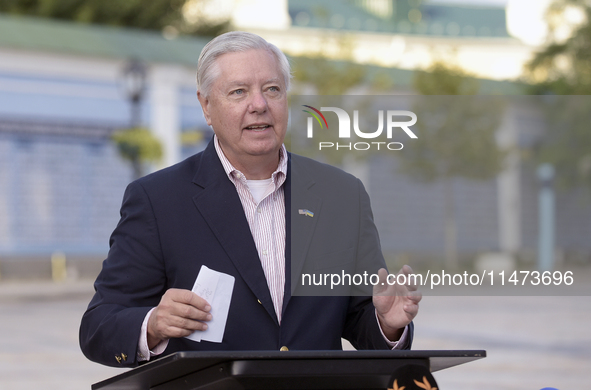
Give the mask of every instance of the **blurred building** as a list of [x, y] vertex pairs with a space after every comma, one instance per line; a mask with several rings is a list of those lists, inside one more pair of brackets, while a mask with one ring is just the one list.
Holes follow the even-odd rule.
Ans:
[[[164, 144], [165, 158], [157, 168], [170, 165], [202, 148], [203, 142], [185, 148], [181, 142], [183, 133], [197, 129], [208, 132], [195, 94], [195, 72], [197, 59], [206, 39], [172, 37], [150, 32], [0, 15], [0, 275], [7, 277], [24, 269], [31, 274], [46, 275], [49, 255], [59, 251], [80, 262], [79, 269], [104, 257], [108, 249], [108, 238], [119, 218], [118, 211], [125, 187], [132, 177], [131, 165], [121, 159], [110, 137], [114, 130], [129, 127], [131, 112], [121, 74], [128, 60], [139, 59], [147, 65], [147, 84], [141, 106], [142, 121]], [[410, 93], [412, 69], [424, 67], [440, 56], [451, 57], [481, 78], [482, 93], [520, 94], [519, 85], [498, 79], [516, 78], [533, 48], [508, 35], [505, 12], [502, 8], [456, 7], [403, 0], [352, 0], [346, 1], [310, 0], [226, 0], [214, 3], [238, 28], [258, 33], [292, 56], [302, 56], [320, 52], [338, 60], [337, 41], [347, 38], [352, 45], [352, 59], [384, 72], [393, 80], [393, 93]], [[535, 253], [537, 224], [537, 184], [531, 172], [515, 160], [499, 178], [482, 184], [458, 180], [458, 204], [467, 205], [459, 214], [459, 251], [471, 255], [484, 251]], [[424, 186], [402, 177], [392, 189], [379, 170], [367, 177], [386, 251], [411, 254], [419, 251], [436, 257], [442, 250], [442, 216], [438, 184]], [[559, 212], [558, 246], [589, 254], [591, 243], [586, 239], [591, 231], [591, 217], [574, 206]], [[515, 109], [505, 120], [499, 136], [509, 145], [519, 146], [540, 128], [536, 117]], [[392, 191], [396, 191], [398, 208], [390, 208]], [[440, 227], [425, 221], [441, 221]]]
[[[321, 0], [217, 0], [216, 3], [227, 4], [221, 7], [237, 28], [255, 32], [278, 46], [285, 52], [294, 56], [318, 53], [337, 59], [348, 59], [350, 55], [356, 62], [403, 69], [427, 68], [435, 59], [454, 61], [475, 76], [494, 80], [516, 79], [521, 75], [522, 67], [536, 47], [525, 43], [509, 34], [505, 7], [448, 4], [441, 2], [434, 3], [424, 0], [345, 0], [341, 1]], [[344, 58], [337, 43], [347, 39], [350, 49]], [[526, 22], [527, 16], [519, 14], [520, 24]]]
[[167, 40], [160, 34], [113, 28], [98, 27], [40, 19], [0, 15], [0, 274], [9, 277], [13, 269], [26, 266], [26, 261], [47, 260], [52, 252], [64, 252], [70, 258], [102, 258], [108, 250], [108, 238], [119, 218], [118, 211], [125, 187], [132, 178], [131, 166], [120, 157], [110, 137], [113, 131], [130, 127], [131, 109], [124, 87], [123, 70], [130, 57], [143, 61], [148, 67], [147, 85], [141, 105], [142, 125], [149, 127], [163, 142], [166, 151], [162, 167], [180, 161], [188, 152], [181, 147], [181, 131], [206, 127], [196, 98], [195, 77], [194, 71], [198, 56], [206, 41], [196, 38]]

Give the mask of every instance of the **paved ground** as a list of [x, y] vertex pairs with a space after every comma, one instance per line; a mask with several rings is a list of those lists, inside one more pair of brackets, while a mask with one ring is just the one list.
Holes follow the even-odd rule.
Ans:
[[114, 375], [123, 371], [98, 365], [87, 360], [78, 348], [78, 330], [80, 319], [92, 295], [92, 281], [56, 285], [50, 282], [0, 283], [0, 389], [21, 390], [43, 389], [48, 390], [67, 390], [90, 389], [91, 384]]
[[[424, 297], [416, 324], [415, 349], [486, 349], [488, 358], [435, 373], [440, 389], [449, 390], [477, 389], [481, 390], [557, 388], [561, 390], [590, 388], [591, 376], [591, 297]], [[48, 282], [0, 282], [0, 389], [21, 390], [67, 390], [90, 389], [91, 384], [124, 371], [98, 365], [88, 361], [79, 350], [77, 336], [80, 318], [92, 294], [92, 281], [79, 281], [60, 284]]]
[[421, 311], [417, 319], [414, 349], [486, 349], [488, 357], [484, 359], [433, 374], [441, 389], [467, 390], [472, 389], [486, 390], [511, 389], [541, 389], [545, 387], [554, 387], [562, 390], [591, 388], [591, 297], [426, 297], [421, 305]]

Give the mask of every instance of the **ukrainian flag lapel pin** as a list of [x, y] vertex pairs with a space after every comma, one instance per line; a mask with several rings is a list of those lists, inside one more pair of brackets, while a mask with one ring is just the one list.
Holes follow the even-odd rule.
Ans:
[[306, 209], [299, 209], [298, 211], [300, 215], [304, 215], [306, 216], [313, 217], [314, 215], [315, 214], [311, 211]]

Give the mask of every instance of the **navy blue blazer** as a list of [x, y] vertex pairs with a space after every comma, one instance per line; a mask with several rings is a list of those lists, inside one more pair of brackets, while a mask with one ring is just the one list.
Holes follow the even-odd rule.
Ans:
[[[96, 292], [83, 316], [80, 329], [81, 350], [89, 359], [106, 365], [132, 367], [138, 365], [137, 354], [141, 325], [148, 311], [157, 305], [168, 288], [191, 289], [202, 265], [236, 277], [224, 337], [221, 343], [195, 342], [185, 338], [171, 339], [163, 356], [176, 351], [199, 350], [278, 350], [284, 346], [291, 350], [341, 350], [341, 337], [348, 339], [357, 349], [388, 349], [376, 321], [373, 305], [369, 296], [338, 296], [345, 290], [335, 291], [336, 296], [313, 296], [308, 289], [299, 293], [300, 274], [308, 272], [355, 272], [358, 260], [371, 259], [384, 264], [367, 194], [359, 180], [336, 168], [290, 153], [285, 187], [286, 219], [286, 281], [281, 326], [278, 321], [255, 245], [236, 189], [225, 173], [211, 141], [206, 150], [180, 163], [137, 180], [127, 187], [121, 207], [121, 218], [110, 239], [110, 252], [94, 285]], [[315, 212], [312, 218], [298, 213], [299, 208]]]

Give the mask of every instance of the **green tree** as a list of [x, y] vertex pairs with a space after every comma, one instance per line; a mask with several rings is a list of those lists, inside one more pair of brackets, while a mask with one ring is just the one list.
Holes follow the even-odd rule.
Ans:
[[317, 52], [305, 57], [294, 58], [292, 62], [293, 66], [294, 80], [305, 85], [310, 85], [314, 87], [316, 94], [321, 95], [344, 95], [352, 88], [361, 84], [366, 76], [366, 70], [364, 66], [354, 62], [353, 57], [353, 41], [349, 38], [333, 38], [336, 42], [336, 46], [337, 57], [342, 59], [337, 61], [328, 57], [325, 53], [327, 53], [331, 47], [330, 36], [327, 35], [319, 47]]
[[584, 188], [591, 193], [591, 131], [589, 125], [591, 121], [591, 96], [573, 95], [557, 96], [540, 100], [540, 105], [543, 109], [545, 117], [546, 130], [533, 149], [533, 158], [535, 163], [549, 163], [554, 166], [556, 181], [560, 188], [565, 189]]
[[[591, 132], [588, 127], [591, 120], [591, 97], [585, 95], [591, 95], [591, 3], [583, 0], [556, 0], [550, 6], [547, 15], [549, 29], [548, 44], [534, 56], [527, 65], [525, 77], [531, 84], [530, 91], [537, 94], [556, 95], [569, 95], [551, 97], [547, 96], [539, 101], [546, 116], [546, 130], [533, 151], [534, 160], [538, 163], [550, 163], [555, 166], [557, 182], [567, 188], [586, 188], [591, 191]], [[570, 35], [560, 38], [558, 31], [570, 28]]]
[[112, 138], [116, 145], [121, 156], [126, 160], [130, 161], [133, 169], [134, 179], [142, 177], [145, 173], [145, 165], [149, 163], [159, 162], [162, 157], [163, 152], [161, 143], [148, 129], [142, 128], [131, 128], [118, 131], [113, 134]]
[[[555, 0], [549, 7], [546, 17], [549, 29], [548, 42], [544, 48], [535, 54], [533, 58], [526, 64], [525, 79], [532, 84], [531, 93], [552, 93], [564, 95], [570, 95], [591, 94], [591, 34], [591, 3], [585, 0]], [[564, 38], [565, 30], [571, 30], [570, 36]]]
[[195, 23], [188, 23], [183, 16], [183, 10], [186, 0], [152, 0], [148, 1], [136, 0], [1, 0], [0, 5], [0, 12], [74, 21], [81, 23], [121, 26], [161, 31], [167, 28], [182, 34], [190, 34], [215, 36], [228, 28], [229, 22], [225, 21], [212, 23], [204, 19], [200, 20]]
[[416, 72], [413, 82], [416, 91], [423, 96], [417, 97], [412, 109], [419, 119], [415, 125], [418, 135], [398, 156], [401, 160], [400, 167], [402, 172], [417, 180], [428, 182], [441, 180], [444, 186], [445, 216], [445, 240], [446, 266], [451, 269], [458, 268], [457, 229], [454, 187], [454, 179], [459, 177], [475, 180], [487, 180], [495, 177], [501, 170], [506, 152], [500, 149], [496, 141], [495, 134], [501, 119], [501, 106], [495, 97], [474, 98], [478, 90], [478, 82], [458, 67], [436, 62], [427, 72]]

